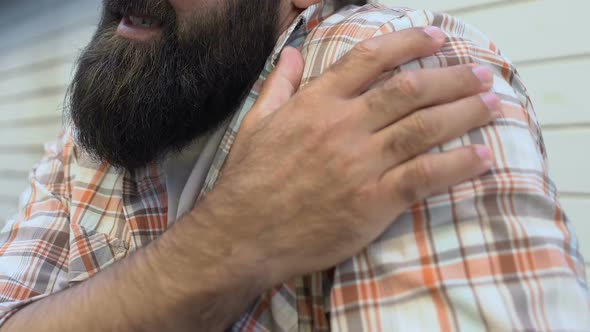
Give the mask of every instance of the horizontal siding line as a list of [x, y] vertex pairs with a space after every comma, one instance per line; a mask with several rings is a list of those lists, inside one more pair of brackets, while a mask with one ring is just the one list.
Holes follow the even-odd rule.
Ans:
[[561, 123], [551, 124], [547, 124], [541, 125], [541, 129], [548, 132], [551, 131], [574, 130], [590, 130], [590, 122], [580, 122], [578, 123], [567, 123], [559, 124]]
[[[0, 154], [35, 154], [39, 155], [44, 153], [44, 147], [42, 143], [38, 144], [30, 145], [15, 144], [17, 145], [0, 145]], [[0, 159], [1, 161], [1, 156]]]
[[17, 66], [12, 68], [4, 69], [0, 70], [0, 82], [14, 78], [32, 72], [36, 72], [57, 67], [66, 63], [72, 63], [72, 57], [64, 55], [40, 61]]
[[536, 2], [536, 0], [505, 0], [505, 1], [490, 3], [479, 4], [470, 6], [465, 6], [459, 9], [450, 10], [446, 11], [448, 13], [452, 15], [462, 15], [474, 12], [487, 10], [499, 8], [521, 3], [527, 3]]
[[560, 192], [559, 194], [559, 198], [564, 199], [585, 199], [590, 200], [590, 192]]
[[[31, 45], [51, 41], [51, 39], [55, 39], [56, 37], [60, 37], [74, 30], [84, 28], [96, 28], [96, 16], [92, 15], [93, 16], [87, 16], [83, 18], [66, 25], [55, 29], [46, 31], [40, 34], [18, 42], [11, 44], [0, 46], [0, 54], [4, 53], [8, 54], [8, 50], [13, 49], [21, 48], [25, 48]], [[95, 22], [89, 26], [88, 22]], [[1, 56], [0, 60], [2, 60]]]
[[17, 178], [28, 178], [29, 174], [29, 171], [11, 170], [0, 170], [0, 181], [3, 180], [11, 180]]
[[[5, 205], [16, 205], [14, 206], [15, 208], [17, 207], [20, 193], [18, 193], [13, 196], [4, 195], [0, 195], [0, 204]], [[23, 188], [23, 190], [25, 189], [27, 188]]]
[[7, 104], [11, 102], [18, 101], [25, 99], [32, 99], [36, 98], [54, 96], [60, 94], [62, 96], [67, 89], [67, 86], [61, 85], [52, 86], [35, 89], [30, 90], [2, 96], [0, 96], [0, 105]]
[[10, 113], [13, 118], [15, 117], [15, 112], [18, 119], [20, 114], [22, 118], [27, 114], [38, 114], [50, 111], [56, 111], [64, 109], [63, 103], [65, 100], [65, 92], [57, 95], [51, 95], [43, 97], [27, 98], [11, 101], [4, 103], [3, 104], [0, 98], [0, 118], [4, 116], [5, 113]]
[[[57, 57], [52, 58], [41, 61], [17, 66], [17, 67], [0, 70], [0, 82], [13, 78], [15, 76], [19, 76], [31, 72], [39, 71], [59, 66], [65, 63], [73, 63], [73, 56], [62, 55]], [[581, 61], [590, 60], [590, 53], [583, 53], [579, 54], [575, 54], [545, 58], [538, 58], [513, 62], [517, 68], [544, 65], [555, 63], [573, 61]]]
[[57, 124], [61, 124], [63, 117], [58, 115], [56, 116], [40, 116], [22, 119], [6, 120], [0, 120], [0, 129], [5, 129], [23, 127], [27, 128], [30, 127], [41, 127], [54, 126]]
[[55, 2], [51, 3], [43, 2], [39, 3], [36, 2], [34, 6], [28, 7], [33, 9], [32, 11], [30, 10], [23, 12], [22, 11], [16, 15], [11, 15], [11, 19], [4, 19], [0, 21], [0, 29], [5, 30], [9, 29], [5, 27], [14, 26], [16, 22], [21, 22], [27, 19], [33, 19], [49, 10], [60, 10], [56, 7], [60, 7], [71, 2], [71, 0], [56, 0]]
[[583, 61], [590, 60], [590, 53], [581, 53], [577, 54], [572, 54], [560, 56], [551, 57], [543, 58], [539, 58], [517, 61], [513, 64], [518, 68], [545, 65], [556, 63], [576, 61]]

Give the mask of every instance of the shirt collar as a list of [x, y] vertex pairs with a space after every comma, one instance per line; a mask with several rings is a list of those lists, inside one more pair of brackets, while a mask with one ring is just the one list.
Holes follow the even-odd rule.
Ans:
[[[316, 24], [317, 26], [318, 19], [321, 15], [325, 7], [324, 1], [320, 1], [320, 2], [309, 7], [300, 14], [298, 16], [289, 27], [286, 31], [281, 34], [273, 51], [270, 58], [272, 67], [274, 68], [278, 62], [282, 50], [288, 45], [294, 35], [298, 35], [300, 33], [308, 33]], [[304, 32], [300, 30], [304, 28]]]

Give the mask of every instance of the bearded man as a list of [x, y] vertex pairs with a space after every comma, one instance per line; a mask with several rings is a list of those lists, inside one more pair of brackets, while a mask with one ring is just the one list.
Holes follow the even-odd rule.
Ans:
[[58, 142], [47, 145], [47, 155], [32, 171], [29, 189], [23, 194], [21, 211], [0, 234], [0, 331], [396, 331], [507, 330], [590, 331], [590, 304], [583, 264], [571, 226], [560, 206], [548, 174], [541, 133], [526, 90], [514, 67], [480, 31], [448, 15], [375, 5], [345, 6], [346, 2], [306, 0], [105, 0], [102, 20], [95, 35], [81, 57], [69, 94], [69, 129]]

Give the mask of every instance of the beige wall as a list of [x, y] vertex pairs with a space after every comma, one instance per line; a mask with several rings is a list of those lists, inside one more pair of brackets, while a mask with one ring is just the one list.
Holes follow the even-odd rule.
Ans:
[[[446, 11], [461, 17], [488, 33], [508, 56], [517, 64], [534, 100], [539, 117], [543, 124], [552, 172], [561, 191], [562, 202], [578, 230], [585, 256], [590, 260], [590, 124], [590, 108], [583, 98], [590, 94], [587, 75], [590, 75], [590, 38], [586, 34], [590, 29], [583, 25], [590, 10], [589, 0], [383, 0], [387, 4]], [[62, 101], [66, 86], [71, 76], [72, 66], [79, 49], [87, 43], [95, 26], [100, 0], [46, 0], [42, 2], [32, 1], [21, 1], [0, 10], [0, 221], [16, 211], [16, 197], [25, 187], [27, 170], [40, 158], [42, 151], [41, 143], [52, 139], [59, 132]]]
[[37, 1], [12, 1], [7, 5], [0, 4], [0, 221], [16, 211], [18, 195], [24, 190], [28, 171], [42, 157], [43, 147], [41, 143], [54, 139], [60, 131], [61, 119], [61, 109], [67, 84], [70, 78], [74, 61], [77, 53], [88, 41], [92, 34], [97, 16], [100, 0], [49, 0]]

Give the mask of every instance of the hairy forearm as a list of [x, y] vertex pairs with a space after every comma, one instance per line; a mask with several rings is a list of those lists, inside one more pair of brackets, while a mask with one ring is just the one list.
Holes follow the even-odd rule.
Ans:
[[[200, 220], [209, 217], [196, 212], [183, 218], [159, 239], [87, 281], [24, 308], [7, 321], [1, 331], [183, 331], [193, 331], [197, 328], [206, 331], [220, 331], [228, 327], [245, 310], [252, 300], [270, 286], [267, 280], [258, 275], [252, 253], [237, 242], [227, 238], [227, 234], [212, 229], [210, 220], [205, 224]], [[221, 245], [221, 243], [231, 243], [230, 247]]]

